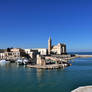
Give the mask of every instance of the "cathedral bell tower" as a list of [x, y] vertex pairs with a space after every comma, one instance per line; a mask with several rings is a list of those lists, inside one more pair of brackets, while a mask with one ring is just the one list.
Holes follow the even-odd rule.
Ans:
[[48, 44], [48, 55], [52, 54], [51, 53], [52, 42], [51, 37], [49, 37]]

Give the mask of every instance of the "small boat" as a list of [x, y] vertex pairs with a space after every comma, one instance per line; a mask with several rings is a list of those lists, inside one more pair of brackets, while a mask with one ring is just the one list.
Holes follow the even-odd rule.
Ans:
[[3, 65], [11, 63], [9, 62], [11, 61], [1, 60], [0, 61], [0, 65]]
[[15, 62], [19, 65], [24, 65], [28, 64], [29, 60], [28, 62], [28, 59], [22, 59], [20, 58]]
[[19, 65], [23, 65], [23, 60], [21, 59], [19, 59], [15, 62]]
[[28, 59], [24, 59], [23, 62], [24, 65], [28, 64], [29, 60]]

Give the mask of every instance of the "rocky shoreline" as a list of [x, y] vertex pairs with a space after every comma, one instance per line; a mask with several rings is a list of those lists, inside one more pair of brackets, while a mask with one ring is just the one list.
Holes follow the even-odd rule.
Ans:
[[92, 86], [82, 86], [84, 87], [80, 87], [72, 91], [73, 92], [92, 92]]

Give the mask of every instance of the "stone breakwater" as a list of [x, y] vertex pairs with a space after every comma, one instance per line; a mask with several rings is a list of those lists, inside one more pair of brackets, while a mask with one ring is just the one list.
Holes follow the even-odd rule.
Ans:
[[27, 65], [27, 67], [31, 68], [44, 69], [57, 69], [64, 68], [68, 66], [70, 66], [70, 64], [66, 63], [68, 64], [57, 64], [45, 65], [41, 66], [43, 65]]
[[92, 92], [92, 86], [83, 86], [85, 87], [80, 87], [70, 92]]
[[27, 67], [31, 68], [44, 69], [55, 69], [64, 68], [71, 65], [68, 61], [74, 58], [69, 55], [59, 55], [49, 56], [45, 56], [37, 55], [37, 60], [35, 65], [27, 65]]

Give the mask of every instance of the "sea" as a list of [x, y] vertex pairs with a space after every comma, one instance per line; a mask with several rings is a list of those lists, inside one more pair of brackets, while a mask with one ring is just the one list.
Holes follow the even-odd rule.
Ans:
[[[81, 86], [83, 86], [92, 85], [92, 58], [78, 58], [68, 61], [73, 65], [63, 69], [58, 69], [48, 70], [38, 69], [28, 68], [25, 66], [19, 66], [14, 63], [8, 64], [9, 65], [4, 65], [0, 66], [0, 92], [70, 92], [75, 89]], [[79, 54], [92, 54], [92, 52], [82, 52], [80, 53], [76, 53]]]

